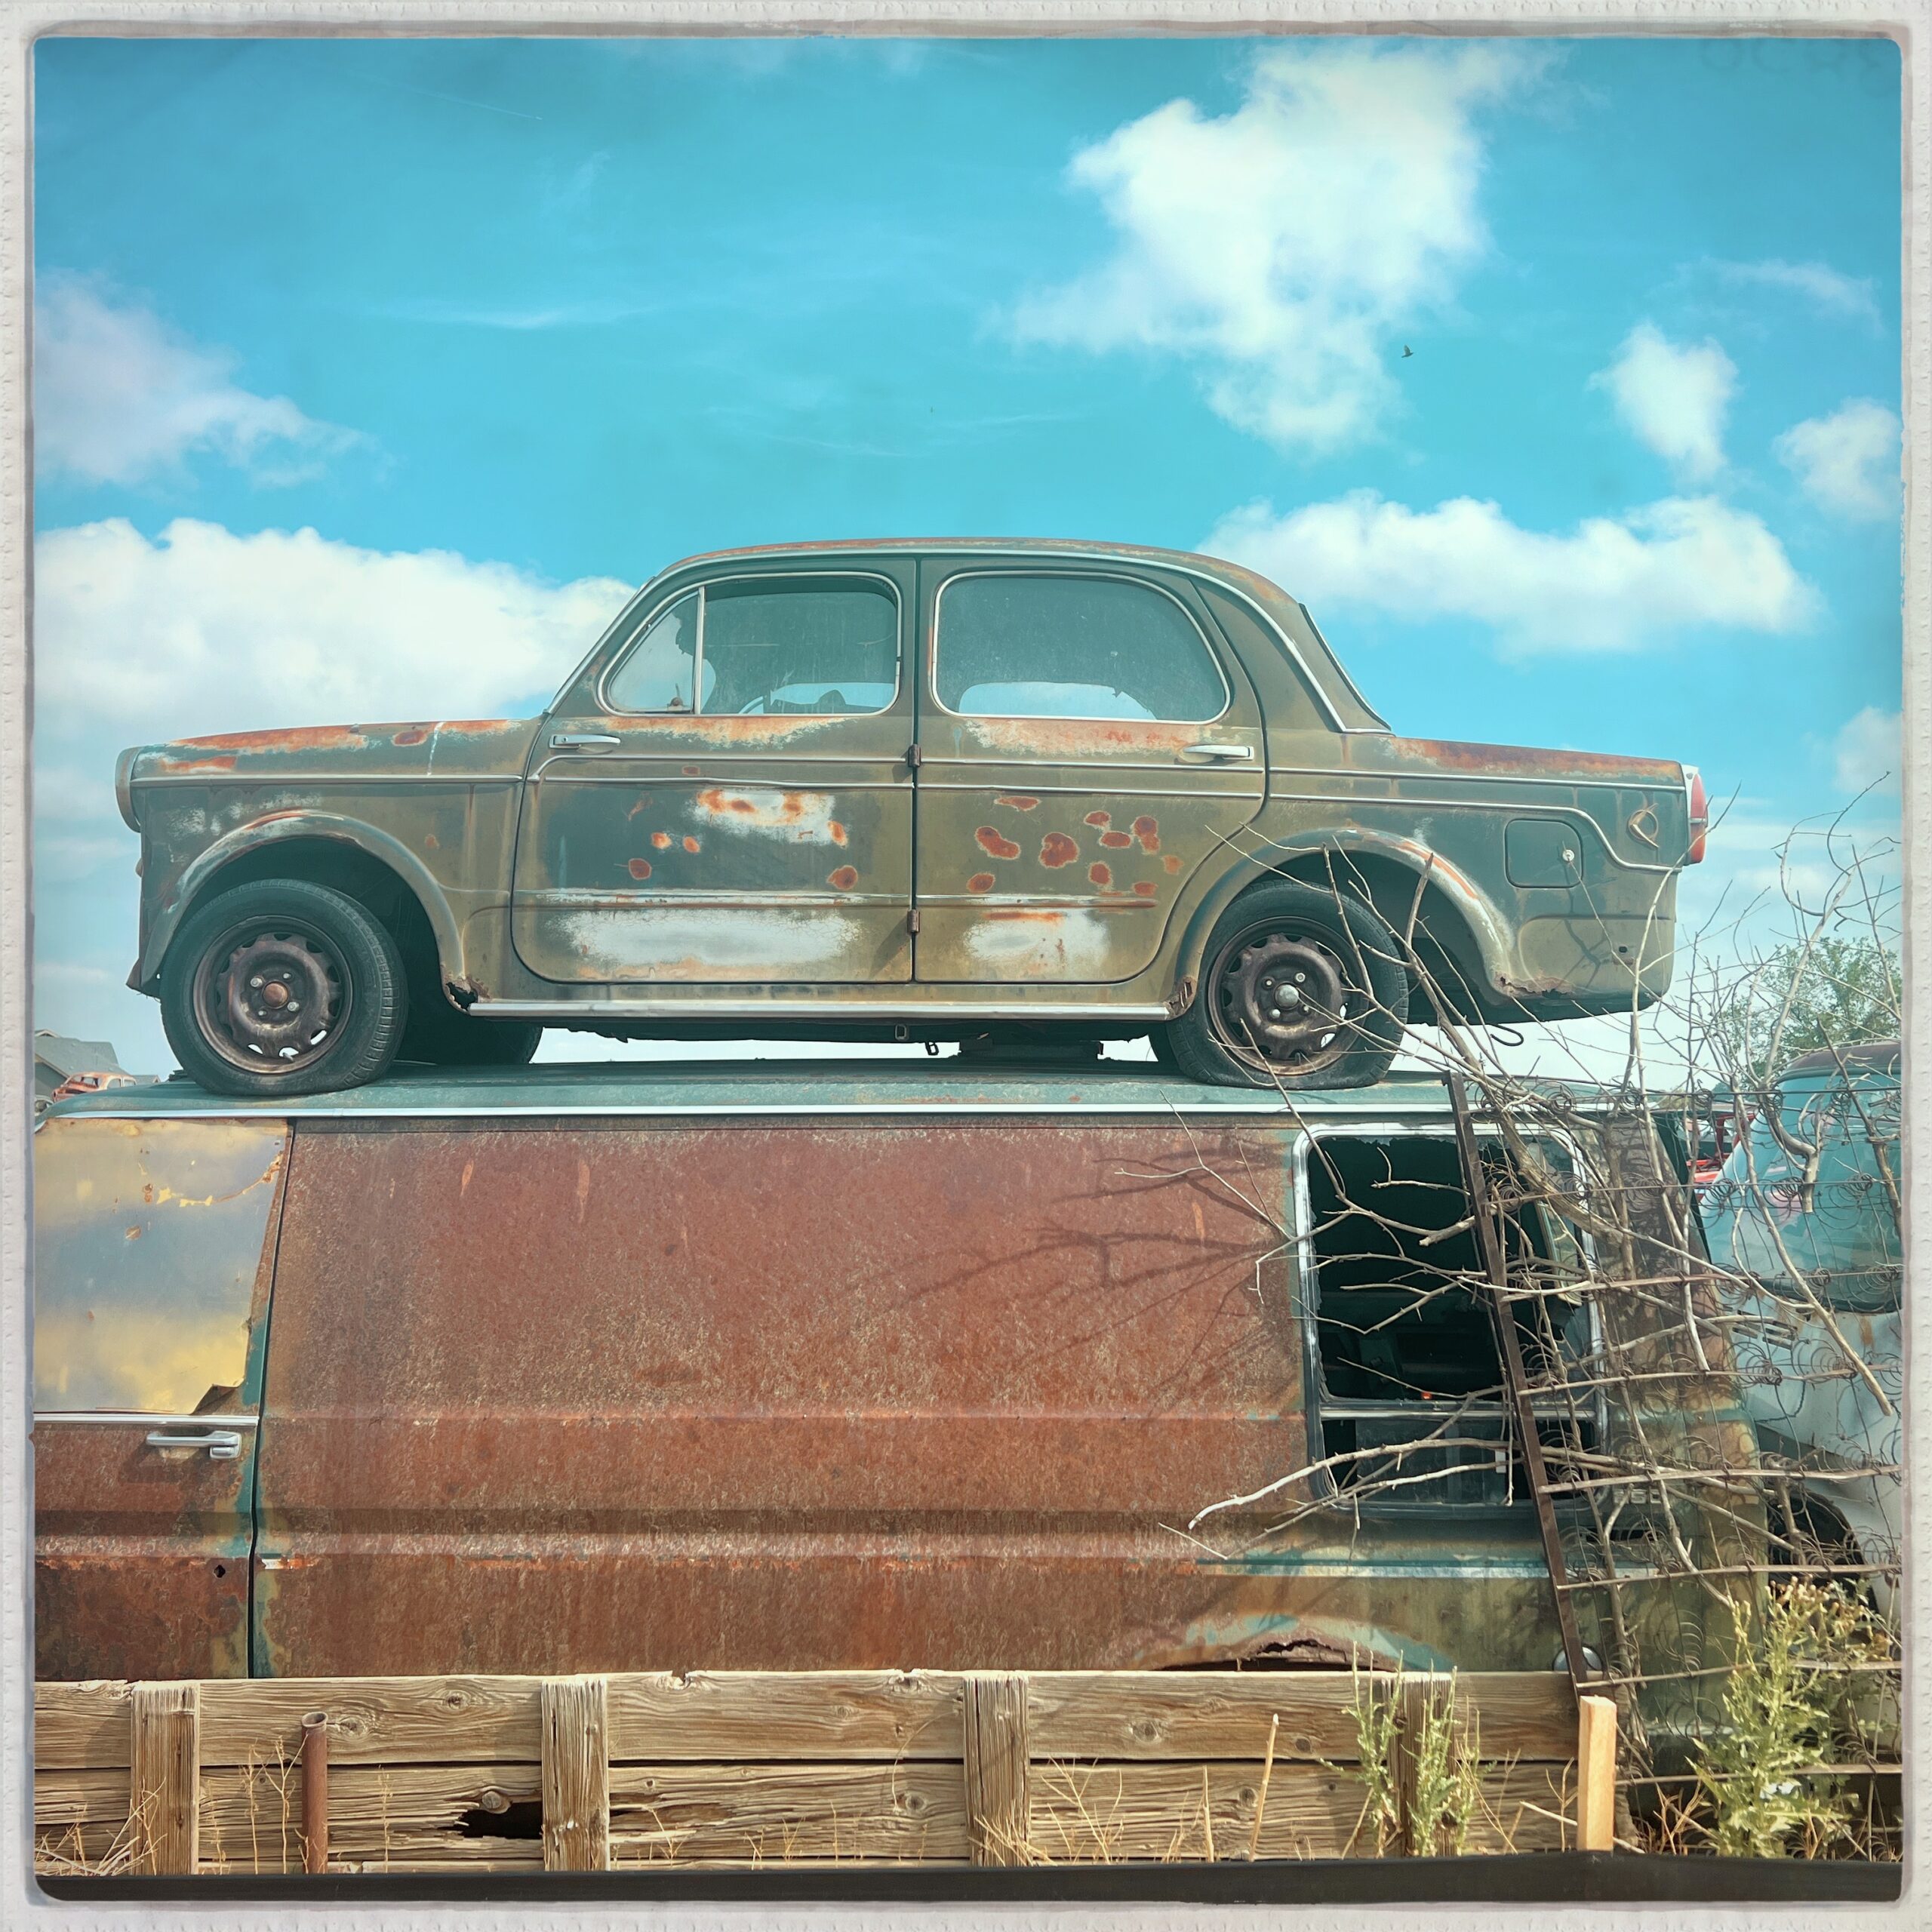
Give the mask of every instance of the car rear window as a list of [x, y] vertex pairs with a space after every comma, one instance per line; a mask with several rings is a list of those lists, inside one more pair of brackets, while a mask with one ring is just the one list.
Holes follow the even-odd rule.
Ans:
[[970, 715], [1204, 722], [1220, 716], [1228, 703], [1228, 691], [1217, 663], [1195, 622], [1176, 599], [1143, 583], [1083, 575], [1028, 573], [963, 575], [943, 586], [936, 619], [935, 687], [940, 702], [955, 713]]

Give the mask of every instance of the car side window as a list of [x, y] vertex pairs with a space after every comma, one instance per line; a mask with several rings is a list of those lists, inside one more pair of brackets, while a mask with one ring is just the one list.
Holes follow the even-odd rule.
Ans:
[[957, 577], [942, 587], [935, 621], [934, 686], [940, 703], [954, 712], [969, 715], [1204, 722], [1221, 715], [1229, 700], [1226, 684], [1205, 638], [1184, 608], [1167, 594], [1137, 582], [1074, 574], [1003, 573]]
[[288, 1141], [282, 1120], [165, 1119], [125, 1121], [79, 1118], [48, 1120], [35, 1135], [34, 1398], [37, 1412], [108, 1411], [152, 1414], [221, 1414], [246, 1406], [252, 1328], [263, 1306], [261, 1270]]
[[735, 580], [703, 586], [667, 608], [639, 637], [606, 682], [606, 699], [617, 711], [689, 712], [709, 715], [829, 715], [876, 713], [890, 708], [897, 692], [898, 602], [888, 586], [868, 580], [818, 577]]

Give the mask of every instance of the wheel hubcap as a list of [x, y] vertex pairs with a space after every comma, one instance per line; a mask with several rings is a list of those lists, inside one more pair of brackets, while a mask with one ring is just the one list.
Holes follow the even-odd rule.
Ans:
[[242, 1064], [288, 1070], [315, 1060], [334, 1041], [346, 1008], [343, 970], [329, 947], [303, 932], [257, 931], [235, 935], [211, 951], [200, 1001], [211, 1044]]
[[1238, 938], [1224, 952], [1214, 981], [1214, 1014], [1226, 1044], [1242, 1057], [1297, 1072], [1311, 1071], [1340, 1057], [1349, 1043], [1348, 1021], [1358, 1018], [1364, 998], [1351, 987], [1338, 955], [1316, 938], [1275, 932], [1257, 932]]

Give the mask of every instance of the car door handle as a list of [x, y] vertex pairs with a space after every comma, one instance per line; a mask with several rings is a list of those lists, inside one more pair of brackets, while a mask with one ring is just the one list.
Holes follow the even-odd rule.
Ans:
[[549, 743], [553, 749], [601, 752], [617, 748], [622, 741], [618, 735], [597, 733], [559, 732], [552, 734]]
[[149, 1433], [145, 1438], [146, 1446], [162, 1449], [205, 1449], [211, 1460], [233, 1460], [239, 1456], [241, 1441], [239, 1432], [229, 1429], [214, 1429], [198, 1432], [180, 1432], [163, 1429]]
[[1254, 755], [1253, 748], [1244, 745], [1213, 743], [1203, 743], [1183, 748], [1186, 755], [1225, 759], [1242, 760], [1251, 758]]

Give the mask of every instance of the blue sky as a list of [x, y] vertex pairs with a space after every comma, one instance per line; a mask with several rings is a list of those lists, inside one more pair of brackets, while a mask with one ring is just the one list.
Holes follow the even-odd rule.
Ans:
[[[1301, 595], [1399, 731], [1681, 757], [1740, 802], [1696, 895], [1761, 884], [1777, 831], [1895, 768], [1900, 678], [1898, 52], [1887, 42], [1725, 41], [133, 41], [43, 39], [35, 66], [39, 1024], [115, 1039], [131, 1063], [162, 1063], [150, 1004], [118, 989], [134, 947], [133, 848], [104, 789], [115, 747], [195, 729], [529, 708], [562, 676], [621, 591], [689, 551], [792, 538], [935, 533], [1075, 535], [1238, 552]], [[1882, 786], [1859, 813], [1877, 831], [1897, 815]]]

